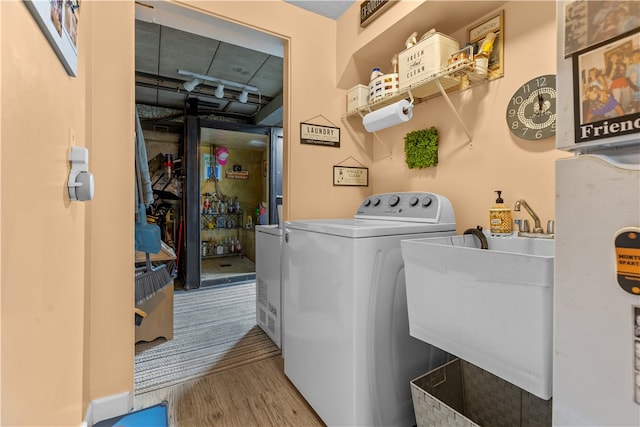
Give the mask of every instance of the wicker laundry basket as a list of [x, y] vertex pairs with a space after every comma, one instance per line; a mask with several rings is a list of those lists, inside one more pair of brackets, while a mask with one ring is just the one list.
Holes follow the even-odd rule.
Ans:
[[551, 426], [551, 400], [545, 401], [494, 375], [461, 359], [455, 359], [412, 381], [411, 386], [413, 403], [418, 427], [511, 427], [515, 426], [530, 427], [538, 427]]

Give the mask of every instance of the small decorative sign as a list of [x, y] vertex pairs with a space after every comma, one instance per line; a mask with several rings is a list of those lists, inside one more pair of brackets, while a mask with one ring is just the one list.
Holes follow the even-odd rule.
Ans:
[[368, 168], [364, 167], [355, 167], [333, 166], [333, 186], [368, 186]]
[[227, 169], [225, 172], [225, 177], [231, 179], [236, 179], [247, 180], [249, 176], [249, 171], [246, 170], [242, 171], [236, 171], [231, 169]]
[[300, 126], [301, 144], [321, 145], [335, 147], [340, 147], [340, 128], [318, 125], [307, 123], [301, 123]]
[[374, 20], [376, 18], [381, 15], [383, 11], [389, 6], [397, 2], [393, 0], [366, 0], [361, 3], [360, 8], [360, 26], [364, 27]]
[[617, 281], [620, 287], [627, 292], [636, 295], [640, 295], [640, 228], [636, 227], [628, 227], [618, 231], [614, 239], [616, 262], [616, 271]]
[[504, 76], [503, 64], [504, 50], [504, 11], [500, 11], [499, 14], [494, 16], [488, 20], [468, 29], [468, 34], [469, 42], [474, 45], [474, 53], [477, 53], [485, 38], [488, 33], [492, 32], [496, 34], [493, 48], [489, 57], [488, 66], [488, 79], [491, 80]]

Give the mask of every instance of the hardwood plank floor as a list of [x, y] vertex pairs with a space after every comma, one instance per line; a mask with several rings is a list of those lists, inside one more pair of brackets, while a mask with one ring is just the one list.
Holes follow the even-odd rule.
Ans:
[[284, 373], [284, 363], [281, 355], [230, 370], [156, 391], [135, 396], [134, 410], [151, 406], [166, 400], [168, 404], [169, 422], [170, 427], [204, 427], [297, 426], [324, 426], [322, 421], [286, 377]]

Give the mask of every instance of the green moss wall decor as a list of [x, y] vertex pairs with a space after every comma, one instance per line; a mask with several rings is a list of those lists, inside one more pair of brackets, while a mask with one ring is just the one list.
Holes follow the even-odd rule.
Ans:
[[405, 159], [409, 169], [419, 168], [419, 169], [437, 165], [438, 161], [438, 133], [436, 127], [431, 127], [427, 129], [413, 131], [406, 134], [404, 138], [405, 146]]

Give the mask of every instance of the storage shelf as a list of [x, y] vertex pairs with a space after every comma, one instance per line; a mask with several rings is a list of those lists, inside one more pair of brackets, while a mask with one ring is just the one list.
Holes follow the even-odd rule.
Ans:
[[413, 98], [416, 105], [442, 95], [439, 85], [447, 93], [466, 89], [471, 85], [482, 81], [486, 81], [486, 76], [478, 75], [475, 71], [475, 61], [467, 59], [463, 59], [450, 64], [447, 68], [435, 74], [417, 82], [389, 96], [374, 101], [353, 111], [347, 112], [347, 115], [359, 114], [361, 115], [381, 108], [407, 98]]
[[243, 257], [243, 252], [235, 252], [233, 253], [214, 254], [210, 255], [201, 255], [202, 260], [203, 259], [222, 258], [227, 257], [238, 256]]
[[[217, 235], [219, 239], [225, 239], [229, 237], [233, 239], [241, 240], [243, 227], [242, 221], [244, 212], [242, 209], [232, 212], [201, 213], [201, 237], [202, 243], [205, 243], [205, 235], [207, 240], [213, 237], [215, 242]], [[209, 258], [218, 258], [236, 256], [243, 256], [244, 252], [225, 252], [221, 254], [211, 253], [207, 249], [207, 254], [203, 254], [202, 247], [200, 255], [202, 259]], [[228, 227], [229, 222], [232, 222], [233, 227]]]
[[[469, 58], [464, 58], [450, 64], [440, 72], [428, 77], [413, 84], [406, 88], [401, 89], [397, 92], [384, 98], [376, 100], [353, 111], [348, 111], [344, 117], [357, 114], [362, 117], [366, 114], [397, 102], [401, 100], [409, 98], [414, 106], [427, 101], [438, 96], [443, 96], [449, 107], [460, 124], [468, 138], [467, 142], [471, 142], [473, 138], [471, 132], [468, 130], [459, 114], [448, 97], [448, 93], [466, 89], [475, 84], [487, 81], [487, 75], [478, 74], [476, 70], [475, 61]], [[465, 49], [461, 49], [457, 53]]]
[[[243, 211], [241, 209], [240, 211], [229, 213], [201, 213], [201, 230], [206, 231], [228, 230], [232, 230], [240, 228], [244, 228], [242, 226]], [[230, 227], [227, 226], [228, 222], [228, 218], [233, 218], [234, 226]], [[220, 219], [222, 219], [224, 223], [221, 227]], [[209, 228], [209, 224], [213, 224], [213, 228]]]

